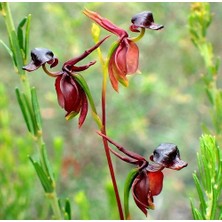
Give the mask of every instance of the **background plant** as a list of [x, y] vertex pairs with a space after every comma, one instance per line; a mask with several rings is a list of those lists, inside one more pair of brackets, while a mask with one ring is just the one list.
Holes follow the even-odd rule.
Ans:
[[25, 64], [27, 60], [29, 49], [29, 38], [31, 15], [29, 15], [23, 19], [20, 22], [16, 30], [14, 23], [8, 3], [1, 3], [0, 6], [1, 13], [4, 18], [9, 40], [9, 45], [2, 41], [1, 42], [5, 48], [8, 52], [12, 60], [15, 70], [19, 77], [22, 86], [22, 90], [16, 87], [16, 95], [18, 103], [22, 112], [22, 114], [28, 130], [32, 137], [34, 142], [35, 142], [38, 153], [38, 159], [34, 159], [33, 157], [29, 156], [29, 158], [34, 167], [43, 188], [45, 192], [45, 195], [49, 202], [52, 208], [54, 217], [56, 219], [62, 219], [64, 213], [64, 217], [70, 218], [70, 205], [67, 199], [65, 203], [64, 211], [59, 202], [60, 200], [58, 199], [56, 189], [56, 182], [54, 177], [54, 173], [50, 165], [49, 160], [47, 155], [46, 146], [44, 142], [42, 128], [42, 122], [38, 100], [35, 88], [31, 88], [29, 81], [25, 72], [22, 68]]
[[222, 152], [220, 146], [221, 146], [222, 114], [222, 92], [218, 82], [219, 72], [219, 58], [216, 58], [212, 43], [207, 38], [207, 32], [212, 21], [213, 16], [210, 9], [210, 5], [207, 3], [193, 3], [191, 9], [189, 20], [189, 27], [192, 41], [198, 50], [204, 62], [206, 68], [206, 72], [202, 76], [203, 83], [209, 103], [210, 110], [209, 111], [211, 117], [212, 125], [209, 129], [204, 122], [203, 131], [204, 132], [212, 135], [205, 135], [200, 138], [200, 150], [197, 155], [198, 171], [193, 174], [193, 177], [198, 195], [199, 201], [199, 207], [195, 207], [193, 201], [191, 201], [191, 206], [194, 219], [222, 219], [221, 206], [221, 194], [222, 185], [221, 181], [222, 171]]
[[[139, 46], [141, 48], [140, 65], [143, 76], [135, 76], [130, 79], [130, 85], [127, 90], [120, 90], [119, 96], [112, 98], [113, 104], [108, 110], [109, 120], [109, 135], [122, 143], [125, 147], [134, 148], [143, 156], [149, 156], [151, 147], [159, 145], [159, 141], [171, 141], [179, 146], [184, 159], [189, 160], [189, 167], [177, 174], [166, 171], [168, 179], [164, 183], [163, 193], [155, 199], [156, 210], [149, 213], [151, 219], [192, 219], [187, 193], [193, 192], [193, 182], [191, 175], [196, 166], [195, 154], [199, 146], [200, 122], [205, 122], [206, 126], [211, 126], [211, 120], [208, 103], [199, 73], [205, 71], [199, 54], [190, 41], [187, 19], [190, 9], [190, 3], [36, 3], [10, 3], [16, 26], [25, 15], [32, 14], [32, 20], [30, 49], [45, 43], [44, 47], [55, 49], [55, 54], [65, 59], [82, 52], [86, 44], [89, 45], [92, 40], [90, 35], [86, 36], [84, 30], [90, 30], [91, 26], [87, 18], [79, 19], [82, 15], [81, 11], [85, 6], [102, 14], [105, 10], [107, 15], [114, 22], [127, 30], [126, 17], [146, 9], [154, 11], [156, 21], [163, 21], [166, 28], [163, 32], [148, 35], [140, 41]], [[38, 91], [40, 107], [43, 119], [44, 139], [49, 148], [48, 150], [50, 159], [53, 164], [52, 168], [62, 176], [57, 184], [57, 191], [65, 197], [69, 194], [84, 191], [89, 205], [88, 217], [93, 219], [116, 218], [112, 211], [108, 208], [110, 199], [106, 198], [108, 194], [103, 188], [110, 183], [104, 158], [99, 155], [101, 148], [100, 139], [90, 135], [95, 126], [88, 117], [81, 131], [77, 130], [75, 121], [67, 122], [62, 118], [64, 114], [63, 110], [58, 109], [58, 105], [54, 93], [53, 79], [45, 81], [45, 76], [40, 72], [29, 78], [31, 85], [35, 85]], [[11, 61], [4, 48], [0, 46], [1, 81], [6, 86], [5, 90], [10, 102], [7, 107], [8, 112], [21, 118], [12, 118], [11, 131], [16, 135], [26, 136], [26, 127], [20, 122], [22, 118], [20, 110], [17, 105], [14, 88], [19, 85], [11, 65]], [[36, 180], [29, 197], [36, 201], [34, 205], [30, 204], [26, 210], [27, 218], [45, 219], [48, 211], [42, 204], [44, 197], [34, 193], [41, 193], [42, 189]], [[208, 36], [212, 43], [217, 55], [221, 50], [221, 37], [214, 33], [220, 33], [221, 10], [220, 3], [211, 3], [211, 10], [215, 15], [209, 29]], [[93, 67], [85, 73], [95, 98], [100, 98], [93, 86], [102, 78], [93, 74], [99, 67]], [[65, 150], [61, 150], [62, 161], [57, 163], [59, 152], [53, 149], [53, 137], [63, 135]], [[117, 160], [115, 168], [119, 173], [118, 179], [120, 189], [123, 189], [125, 177], [129, 170]], [[131, 198], [130, 208], [135, 219], [144, 219], [139, 210], [135, 208], [135, 204]], [[8, 41], [2, 16], [0, 22], [0, 37], [4, 42]], [[80, 208], [75, 207], [72, 212], [74, 218], [83, 218]], [[27, 152], [21, 148], [20, 152], [26, 157]], [[166, 199], [175, 206], [165, 204]], [[125, 12], [120, 14], [113, 13], [120, 10]], [[71, 196], [70, 200], [73, 204], [76, 200]], [[113, 90], [108, 85], [108, 94]], [[13, 155], [13, 151], [6, 149]], [[102, 168], [95, 172], [95, 168]], [[99, 177], [104, 179], [98, 182]], [[84, 35], [84, 39], [78, 37]], [[32, 181], [33, 177], [27, 179]], [[65, 30], [60, 27], [67, 27]], [[177, 199], [173, 198], [176, 194]]]

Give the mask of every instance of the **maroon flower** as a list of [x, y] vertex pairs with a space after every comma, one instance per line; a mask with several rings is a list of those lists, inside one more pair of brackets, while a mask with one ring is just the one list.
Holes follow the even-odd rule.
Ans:
[[109, 59], [108, 69], [109, 73], [110, 80], [113, 87], [117, 92], [118, 90], [118, 82], [120, 82], [124, 85], [126, 86], [128, 85], [128, 81], [126, 77], [127, 74], [132, 74], [136, 72], [138, 68], [139, 50], [136, 44], [128, 38], [128, 33], [124, 30], [120, 28], [107, 19], [100, 16], [98, 13], [86, 9], [82, 12], [102, 27], [108, 31], [118, 36], [120, 38], [119, 39], [113, 50], [113, 51]]
[[[84, 14], [90, 18], [102, 27], [108, 31], [118, 36], [119, 38], [117, 44], [113, 47], [111, 55], [109, 59], [108, 68], [110, 80], [113, 87], [118, 92], [118, 82], [122, 83], [124, 86], [128, 86], [128, 80], [126, 75], [130, 74], [134, 74], [138, 69], [139, 57], [139, 51], [138, 47], [134, 41], [134, 40], [129, 38], [128, 33], [114, 24], [109, 20], [100, 16], [98, 13], [85, 9]], [[137, 27], [142, 27], [138, 21], [138, 19], [133, 19], [136, 23], [135, 29], [138, 33]], [[149, 28], [154, 29], [154, 22], [151, 27], [150, 25]], [[148, 29], [148, 27], [143, 26]], [[159, 29], [163, 27], [162, 25]]]
[[66, 110], [67, 114], [66, 115], [66, 120], [70, 119], [80, 113], [79, 120], [79, 128], [82, 125], [86, 117], [88, 110], [88, 103], [87, 98], [85, 92], [81, 86], [76, 80], [76, 79], [71, 76], [65, 72], [63, 74], [58, 76], [56, 79], [55, 83], [55, 87], [56, 89], [58, 102], [61, 107]]
[[54, 57], [54, 54], [50, 50], [42, 48], [37, 48], [32, 50], [31, 55], [32, 61], [27, 65], [22, 68], [30, 72], [35, 70], [42, 66], [43, 70], [49, 75], [56, 78], [55, 83], [55, 90], [56, 88], [58, 102], [61, 107], [66, 110], [66, 119], [68, 120], [80, 113], [79, 118], [79, 127], [81, 127], [85, 120], [86, 116], [88, 112], [88, 104], [87, 95], [83, 86], [79, 80], [80, 74], [76, 72], [84, 71], [90, 67], [90, 66], [95, 64], [95, 61], [91, 62], [86, 65], [80, 66], [76, 66], [76, 64], [87, 56], [101, 45], [109, 36], [107, 36], [90, 49], [86, 50], [83, 54], [64, 63], [61, 71], [55, 72], [50, 72], [46, 67], [46, 63], [50, 64], [50, 69], [58, 64], [58, 59]]
[[110, 148], [109, 147], [110, 151], [123, 161], [136, 165], [138, 167], [138, 171], [133, 180], [132, 185], [132, 193], [134, 200], [136, 204], [146, 216], [147, 214], [147, 209], [154, 209], [154, 201], [153, 196], [159, 195], [162, 190], [164, 176], [162, 172], [163, 168], [169, 168], [175, 170], [180, 170], [188, 165], [185, 161], [181, 160], [179, 151], [176, 145], [171, 143], [164, 143], [158, 146], [154, 151], [150, 158], [154, 162], [150, 163], [143, 157], [138, 154], [128, 150], [116, 143], [108, 137], [102, 133], [98, 132], [98, 134], [105, 138], [112, 144], [117, 147], [119, 151], [123, 152], [127, 156], [122, 156], [118, 153]]
[[134, 180], [133, 184], [132, 185], [132, 194], [136, 204], [146, 216], [147, 214], [147, 209], [154, 209], [154, 203], [153, 196], [157, 195], [161, 192], [163, 184], [163, 179], [164, 177], [162, 172], [160, 171], [154, 172], [150, 172], [147, 170], [142, 170]]

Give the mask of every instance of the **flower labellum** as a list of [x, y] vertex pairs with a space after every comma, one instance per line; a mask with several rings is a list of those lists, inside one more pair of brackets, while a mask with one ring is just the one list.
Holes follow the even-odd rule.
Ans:
[[159, 30], [163, 28], [165, 26], [154, 23], [153, 15], [152, 12], [148, 11], [144, 11], [144, 12], [139, 13], [132, 17], [131, 22], [134, 23], [130, 26], [130, 30], [134, 32], [139, 32], [138, 28], [145, 28], [155, 30]]
[[57, 65], [58, 63], [58, 59], [54, 57], [54, 56], [53, 52], [48, 49], [44, 48], [36, 48], [31, 51], [31, 62], [27, 65], [23, 67], [23, 69], [30, 72], [35, 70], [42, 66], [43, 64], [47, 63], [51, 65], [51, 68]]
[[84, 122], [88, 112], [88, 102], [87, 97], [90, 93], [88, 89], [85, 89], [88, 87], [84, 79], [79, 73], [80, 72], [85, 70], [96, 63], [95, 61], [89, 62], [88, 64], [80, 66], [75, 65], [86, 57], [101, 45], [109, 36], [105, 36], [102, 40], [79, 56], [66, 61], [63, 65], [61, 70], [57, 72], [53, 72], [49, 71], [46, 67], [46, 63], [50, 64], [50, 68], [55, 67], [58, 63], [58, 59], [54, 57], [53, 52], [47, 49], [43, 48], [36, 48], [31, 51], [31, 62], [27, 65], [22, 68], [29, 72], [31, 72], [37, 69], [41, 66], [45, 72], [48, 75], [56, 78], [55, 83], [55, 87], [57, 95], [58, 102], [61, 107], [67, 112], [65, 117], [68, 120], [75, 116], [79, 113], [79, 127], [81, 127]]
[[154, 151], [150, 158], [153, 162], [149, 163], [144, 157], [138, 154], [128, 150], [123, 147], [115, 142], [107, 136], [99, 132], [98, 134], [105, 138], [112, 144], [120, 151], [127, 156], [122, 156], [118, 153], [109, 147], [110, 151], [120, 159], [128, 163], [133, 164], [137, 166], [137, 173], [132, 176], [130, 181], [127, 180], [128, 185], [129, 189], [127, 191], [128, 193], [131, 187], [132, 189], [132, 194], [135, 202], [142, 212], [147, 216], [147, 209], [154, 209], [155, 206], [153, 197], [159, 195], [162, 190], [163, 184], [163, 180], [164, 176], [162, 172], [163, 168], [169, 168], [175, 170], [180, 170], [188, 165], [186, 162], [181, 160], [180, 157], [179, 151], [176, 145], [171, 143], [164, 143], [158, 146]]
[[187, 166], [187, 163], [184, 161], [180, 159], [180, 155], [178, 147], [174, 144], [170, 143], [165, 143], [161, 144], [154, 150], [153, 155], [151, 155], [150, 159], [156, 163], [161, 165], [164, 167], [169, 168], [175, 170], [179, 170]]

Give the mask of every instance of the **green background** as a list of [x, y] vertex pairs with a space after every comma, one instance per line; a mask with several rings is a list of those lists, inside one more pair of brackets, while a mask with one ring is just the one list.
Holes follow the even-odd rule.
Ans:
[[[128, 31], [131, 17], [142, 11], [149, 10], [153, 12], [155, 22], [165, 26], [164, 30], [158, 31], [147, 30], [142, 40], [137, 43], [140, 49], [140, 58], [139, 69], [141, 73], [129, 77], [129, 88], [120, 86], [119, 94], [115, 92], [108, 83], [107, 106], [107, 123], [108, 135], [126, 148], [142, 155], [148, 159], [155, 147], [164, 142], [169, 142], [177, 144], [180, 150], [181, 158], [190, 164], [181, 171], [163, 170], [165, 175], [163, 189], [160, 195], [154, 198], [155, 210], [149, 210], [149, 219], [192, 219], [188, 196], [196, 197], [192, 176], [193, 171], [197, 169], [196, 154], [199, 148], [199, 138], [201, 134], [201, 126], [203, 122], [210, 126], [210, 120], [207, 100], [200, 75], [205, 72], [203, 62], [190, 39], [188, 27], [188, 18], [190, 11], [190, 3], [102, 3], [9, 3], [16, 26], [25, 15], [32, 14], [30, 44], [30, 48], [42, 47], [51, 49], [59, 59], [59, 67], [67, 60], [80, 54], [94, 44], [90, 31], [92, 22], [81, 12], [85, 7], [97, 12], [122, 28]], [[57, 178], [57, 190], [60, 197], [69, 197], [72, 204], [73, 219], [119, 219], [115, 207], [114, 197], [110, 189], [110, 181], [104, 152], [101, 140], [95, 132], [97, 127], [89, 114], [83, 127], [79, 130], [77, 126], [77, 118], [67, 122], [64, 117], [65, 113], [58, 105], [54, 87], [54, 79], [47, 76], [40, 69], [35, 72], [29, 74], [31, 85], [36, 86], [44, 124], [44, 136], [48, 149], [49, 157]], [[1, 93], [0, 158], [0, 219], [50, 219], [50, 211], [41, 186], [26, 155], [35, 155], [36, 151], [32, 141], [26, 130], [25, 124], [15, 96], [15, 87], [20, 87], [19, 78], [14, 72], [11, 60], [4, 47], [0, 45]], [[213, 16], [213, 22], [209, 29], [208, 38], [212, 42], [216, 55], [221, 56], [222, 10], [221, 3], [210, 3]], [[98, 63], [83, 73], [94, 97], [97, 107], [100, 113], [101, 69]], [[132, 166], [122, 162], [114, 157], [114, 163], [121, 195], [123, 197], [123, 188], [125, 179]], [[133, 219], [146, 219], [131, 197], [130, 208]], [[8, 42], [5, 25], [2, 17], [0, 17], [0, 37], [4, 42]], [[101, 48], [106, 56], [107, 50], [116, 37], [112, 37]], [[96, 52], [80, 63], [84, 64], [95, 59]], [[107, 31], [101, 31], [101, 37], [107, 35]], [[135, 36], [134, 32], [129, 34]]]

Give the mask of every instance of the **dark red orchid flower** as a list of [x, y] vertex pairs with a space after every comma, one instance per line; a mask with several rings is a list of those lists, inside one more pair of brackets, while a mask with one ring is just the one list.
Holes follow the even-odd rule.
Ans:
[[[98, 13], [86, 9], [82, 12], [103, 28], [119, 37], [119, 39], [115, 46], [113, 47], [111, 57], [110, 55], [108, 66], [109, 75], [112, 86], [114, 90], [118, 91], [118, 82], [122, 83], [124, 86], [128, 86], [128, 80], [126, 76], [126, 75], [130, 74], [134, 74], [138, 69], [139, 59], [139, 51], [138, 47], [134, 41], [133, 39], [130, 39], [128, 33], [114, 24], [109, 20], [100, 16]], [[134, 30], [143, 26], [140, 26], [136, 23], [137, 26], [135, 26]], [[148, 28], [150, 28], [155, 30], [153, 22], [152, 25]], [[137, 21], [137, 18], [132, 20], [135, 21], [133, 20]], [[159, 27], [159, 29], [161, 28], [163, 27]], [[146, 29], [147, 27], [144, 26]]]
[[147, 215], [147, 209], [154, 209], [154, 201], [153, 196], [159, 195], [162, 190], [164, 176], [162, 172], [163, 168], [169, 168], [175, 170], [180, 170], [188, 165], [185, 161], [181, 160], [179, 151], [176, 145], [171, 143], [164, 143], [158, 146], [154, 151], [150, 158], [154, 162], [150, 163], [143, 157], [138, 154], [128, 150], [118, 144], [105, 135], [100, 132], [97, 133], [100, 135], [112, 144], [118, 148], [118, 150], [125, 154], [127, 156], [122, 156], [118, 153], [109, 147], [110, 151], [123, 161], [136, 165], [138, 167], [138, 171], [132, 183], [132, 193], [134, 200], [136, 204], [145, 215]]
[[118, 36], [119, 38], [118, 42], [117, 43], [113, 49], [113, 51], [109, 59], [108, 69], [109, 73], [110, 80], [113, 87], [117, 92], [118, 90], [118, 82], [119, 82], [126, 86], [128, 85], [128, 81], [126, 77], [127, 74], [132, 74], [136, 72], [138, 68], [139, 50], [136, 44], [128, 38], [128, 33], [114, 24], [109, 20], [100, 16], [98, 13], [86, 9], [82, 12], [90, 18], [95, 22], [108, 31]]
[[47, 49], [41, 48], [36, 48], [31, 51], [31, 56], [32, 60], [29, 64], [23, 67], [23, 69], [30, 72], [35, 70], [42, 66], [43, 70], [49, 75], [56, 78], [55, 83], [55, 90], [56, 88], [58, 102], [61, 107], [66, 110], [67, 114], [66, 115], [66, 120], [70, 119], [80, 113], [79, 120], [79, 127], [81, 127], [85, 120], [86, 116], [88, 112], [88, 104], [87, 95], [85, 91], [77, 77], [81, 75], [77, 72], [83, 71], [89, 68], [90, 66], [95, 64], [95, 61], [94, 61], [82, 66], [76, 66], [76, 62], [77, 63], [86, 57], [92, 52], [100, 46], [109, 36], [107, 36], [90, 49], [86, 50], [83, 54], [64, 63], [61, 71], [55, 72], [50, 72], [46, 67], [46, 63], [50, 65], [50, 69], [58, 64], [58, 59], [54, 57], [53, 52]]
[[138, 173], [137, 177], [134, 180], [132, 186], [132, 194], [136, 204], [147, 217], [147, 209], [154, 209], [155, 207], [154, 203], [153, 196], [159, 195], [162, 189], [163, 183], [163, 179], [164, 177], [162, 171], [150, 172], [147, 170], [142, 170], [142, 171]]

